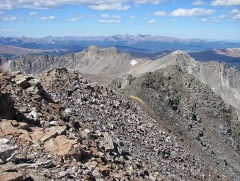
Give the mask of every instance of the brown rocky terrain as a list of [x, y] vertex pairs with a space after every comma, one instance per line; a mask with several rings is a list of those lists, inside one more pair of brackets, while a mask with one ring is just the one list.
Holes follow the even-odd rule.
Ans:
[[[150, 93], [141, 98], [132, 96], [130, 98], [116, 93], [109, 88], [91, 82], [76, 72], [63, 68], [48, 70], [34, 77], [29, 75], [1, 72], [0, 79], [0, 180], [94, 180], [98, 181], [105, 180], [236, 180], [240, 177], [236, 170], [238, 165], [233, 165], [238, 160], [226, 160], [223, 164], [217, 156], [225, 156], [225, 149], [210, 154], [216, 155], [217, 161], [205, 160], [203, 156], [186, 147], [187, 137], [176, 135], [174, 130], [161, 123], [177, 123], [181, 129], [185, 128], [185, 122], [189, 122], [189, 133], [194, 137], [192, 145], [207, 144], [203, 146], [208, 150], [216, 151], [216, 144], [209, 142], [207, 138], [208, 134], [202, 133], [205, 121], [200, 111], [196, 111], [195, 117], [191, 111], [201, 106], [196, 107], [182, 104], [187, 101], [191, 102], [191, 97], [181, 97], [181, 90], [169, 92], [168, 105], [163, 105], [165, 97], [161, 98], [161, 94], [157, 95]], [[226, 117], [226, 121], [220, 119], [222, 126], [221, 132], [217, 132], [216, 136], [224, 138], [228, 135], [233, 137], [234, 141], [235, 130], [228, 131], [227, 122], [235, 119], [231, 107], [226, 107], [219, 97], [216, 97], [215, 113], [208, 113], [211, 123], [215, 121], [215, 116], [222, 118]], [[156, 100], [158, 104], [158, 110], [163, 110], [155, 117], [147, 108], [147, 103], [153, 111], [157, 109], [145, 99], [149, 96], [158, 96]], [[149, 80], [142, 83], [143, 92], [148, 86], [151, 91], [160, 89], [162, 84], [155, 83], [149, 76]], [[200, 95], [201, 91], [191, 83], [195, 83], [194, 77], [187, 78], [186, 86], [188, 91], [193, 90]], [[210, 91], [205, 87], [203, 96], [212, 96]], [[163, 91], [165, 95], [173, 84], [170, 82]], [[173, 116], [175, 114], [183, 123], [178, 122]], [[230, 136], [225, 145], [230, 145]], [[236, 145], [234, 144], [229, 147], [234, 150]], [[187, 112], [182, 109], [190, 111], [185, 116], [182, 114]], [[171, 75], [164, 75], [169, 80]], [[164, 114], [164, 109], [169, 107], [169, 109]], [[197, 128], [198, 123], [202, 127]], [[219, 165], [215, 164], [219, 160]]]

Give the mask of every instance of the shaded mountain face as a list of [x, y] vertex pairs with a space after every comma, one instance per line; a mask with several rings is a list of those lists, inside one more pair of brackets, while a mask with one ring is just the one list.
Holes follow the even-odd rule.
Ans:
[[[125, 94], [135, 97], [141, 100], [139, 102], [147, 107], [150, 113], [160, 125], [162, 125], [178, 137], [183, 143], [187, 149], [196, 154], [210, 165], [222, 171], [231, 180], [239, 180], [240, 178], [239, 156], [240, 152], [240, 140], [239, 133], [240, 127], [238, 118], [233, 107], [227, 104], [209, 88], [193, 76], [183, 71], [180, 66], [172, 65], [150, 73], [146, 73], [137, 78], [131, 77], [125, 78], [124, 81], [116, 81], [112, 84], [114, 88], [121, 87]], [[120, 86], [123, 82], [125, 86]]]
[[[174, 134], [163, 127], [146, 113], [144, 108], [139, 106], [130, 99], [114, 92], [109, 88], [91, 82], [75, 71], [62, 68], [45, 71], [36, 77], [17, 73], [13, 74], [0, 72], [0, 108], [6, 107], [5, 100], [9, 100], [9, 107], [14, 107], [14, 111], [8, 110], [12, 117], [5, 117], [6, 113], [0, 112], [0, 176], [1, 180], [13, 179], [18, 180], [65, 180], [69, 179], [78, 180], [118, 180], [122, 179], [129, 180], [232, 180], [236, 178], [231, 171], [227, 174], [214, 165], [208, 164], [208, 160], [200, 159], [198, 154], [191, 153]], [[153, 83], [149, 79], [149, 84]]]

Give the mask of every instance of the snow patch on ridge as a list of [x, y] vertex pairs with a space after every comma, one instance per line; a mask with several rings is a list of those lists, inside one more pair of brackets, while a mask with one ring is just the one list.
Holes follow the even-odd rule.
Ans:
[[138, 63], [136, 60], [133, 60], [130, 62], [132, 66], [133, 66]]

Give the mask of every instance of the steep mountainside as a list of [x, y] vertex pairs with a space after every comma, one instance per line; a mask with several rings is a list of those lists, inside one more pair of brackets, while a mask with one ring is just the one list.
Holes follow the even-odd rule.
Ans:
[[[153, 119], [146, 114], [145, 109], [132, 102], [129, 98], [116, 94], [110, 89], [90, 82], [76, 72], [64, 68], [45, 71], [40, 75], [41, 81], [32, 76], [0, 72], [0, 180], [83, 180], [200, 180], [234, 180], [239, 178], [235, 174], [235, 167], [231, 159], [224, 164], [218, 158], [220, 166], [209, 164], [209, 160], [199, 159], [198, 154], [192, 154], [173, 133], [159, 125], [157, 120]], [[196, 135], [208, 149], [216, 150], [209, 148], [210, 144], [203, 141], [206, 135], [204, 131]], [[221, 120], [223, 134], [236, 134], [228, 131], [225, 122]], [[229, 115], [228, 120], [232, 120], [230, 107], [226, 113], [220, 113], [219, 117]], [[225, 156], [225, 150], [220, 150], [211, 154], [218, 156], [221, 155]], [[195, 119], [193, 115], [193, 121], [197, 121], [202, 116], [197, 114]], [[223, 104], [219, 109], [225, 109]], [[149, 79], [149, 85], [153, 83]], [[237, 156], [235, 162], [239, 161]], [[195, 129], [193, 124], [191, 129]]]
[[2, 61], [7, 62], [1, 66], [4, 69], [12, 71], [20, 71], [24, 73], [39, 73], [47, 69], [57, 67], [64, 67], [72, 69], [82, 73], [93, 81], [96, 81], [104, 84], [108, 84], [112, 80], [118, 76], [121, 76], [127, 74], [131, 74], [134, 76], [139, 76], [146, 72], [150, 72], [172, 65], [178, 65], [185, 71], [194, 76], [201, 81], [209, 86], [216, 94], [221, 96], [225, 101], [233, 106], [237, 109], [240, 109], [240, 74], [238, 70], [233, 68], [228, 68], [223, 64], [216, 62], [197, 62], [186, 53], [181, 51], [175, 51], [163, 57], [153, 61], [142, 59], [138, 59], [134, 58], [128, 54], [119, 52], [116, 48], [103, 48], [92, 46], [79, 53], [68, 54], [68, 55], [59, 57], [47, 56], [37, 56], [29, 55], [23, 56], [11, 61]]
[[135, 58], [126, 53], [121, 53], [115, 48], [103, 48], [92, 46], [79, 53], [74, 53], [59, 57], [47, 56], [39, 56], [29, 55], [23, 56], [11, 61], [2, 61], [2, 68], [11, 71], [20, 71], [24, 73], [39, 73], [50, 68], [60, 67], [64, 67], [72, 69], [82, 73], [93, 81], [96, 81], [107, 85], [112, 80], [117, 77], [127, 74], [131, 74], [134, 76], [139, 76], [146, 72], [150, 72], [172, 65], [178, 65], [185, 71], [194, 76], [204, 83], [208, 85], [216, 94], [221, 96], [226, 102], [238, 109], [240, 109], [240, 74], [238, 70], [233, 68], [228, 68], [223, 64], [216, 62], [197, 62], [186, 53], [181, 51], [175, 51], [163, 57], [153, 61], [143, 59]]
[[139, 59], [135, 59], [128, 54], [119, 52], [116, 48], [103, 48], [92, 46], [79, 53], [67, 54], [69, 55], [59, 57], [47, 56], [38, 56], [30, 55], [22, 56], [12, 61], [8, 67], [8, 70], [13, 71], [20, 71], [24, 73], [39, 73], [50, 68], [59, 67], [64, 67], [76, 70], [84, 74], [88, 74], [101, 75], [105, 77], [109, 77], [111, 79], [117, 76], [123, 75], [131, 69], [142, 65], [146, 61]]
[[190, 151], [198, 155], [210, 165], [220, 170], [227, 175], [230, 180], [240, 180], [240, 136], [239, 138], [240, 128], [239, 120], [233, 108], [227, 104], [209, 88], [194, 77], [183, 71], [181, 67], [174, 65], [172, 65], [150, 73], [147, 73], [137, 78], [129, 76], [130, 77], [120, 80], [116, 80], [112, 85], [113, 87], [121, 89], [125, 94], [137, 97], [143, 101], [139, 101], [139, 102], [149, 108], [149, 111], [159, 124], [163, 125], [170, 131], [176, 135]]
[[194, 76], [202, 82], [210, 87], [216, 94], [221, 96], [225, 101], [233, 106], [238, 109], [240, 109], [240, 73], [237, 69], [233, 68], [228, 68], [223, 64], [216, 62], [200, 62], [196, 61], [192, 58], [186, 53], [181, 51], [176, 51], [168, 55], [155, 61], [149, 62], [143, 66], [135, 68], [137, 69], [132, 69], [129, 73], [137, 76], [141, 75], [146, 72], [152, 72], [159, 69], [172, 65], [177, 65], [181, 67], [181, 69]]

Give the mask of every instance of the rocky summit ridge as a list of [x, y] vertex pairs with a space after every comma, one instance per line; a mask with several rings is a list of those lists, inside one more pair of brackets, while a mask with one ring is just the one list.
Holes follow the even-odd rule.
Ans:
[[228, 67], [224, 64], [217, 62], [212, 61], [208, 62], [199, 62], [195, 60], [191, 57], [185, 52], [177, 50], [161, 58], [154, 61], [150, 61], [143, 65], [132, 70], [128, 73], [138, 77], [147, 72], [153, 72], [157, 70], [162, 69], [169, 66], [176, 65], [180, 67], [183, 71], [191, 75], [192, 75], [213, 90], [214, 93], [222, 97], [225, 102], [235, 107], [239, 115], [240, 107], [240, 73], [237, 69], [232, 67]]
[[[115, 80], [112, 84], [112, 88], [119, 89], [124, 92], [124, 94], [136, 97], [140, 99], [142, 104], [146, 106], [151, 114], [159, 124], [163, 125], [180, 139], [187, 148], [214, 167], [218, 168], [227, 174], [231, 180], [238, 180], [240, 174], [239, 155], [240, 151], [239, 146], [240, 141], [239, 136], [239, 119], [234, 108], [222, 100], [220, 96], [216, 95], [208, 86], [182, 70], [180, 66], [172, 65], [156, 71], [147, 73], [137, 77], [128, 76], [121, 80]], [[124, 86], [121, 85], [123, 81]]]
[[113, 47], [107, 48], [102, 48], [98, 46], [91, 46], [81, 52], [77, 53], [68, 54], [64, 56], [32, 55], [24, 55], [12, 60], [8, 60], [4, 57], [0, 57], [0, 67], [5, 70], [12, 71], [20, 71], [27, 74], [32, 73], [40, 73], [45, 70], [52, 68], [57, 68], [64, 67], [75, 70], [83, 74], [90, 79], [105, 85], [110, 83], [113, 79], [127, 74], [131, 74], [134, 76], [139, 76], [147, 72], [151, 72], [172, 65], [178, 65], [183, 70], [194, 76], [202, 82], [210, 87], [216, 94], [221, 96], [226, 102], [238, 109], [240, 108], [240, 74], [238, 70], [234, 68], [229, 68], [225, 65], [214, 61], [206, 62], [198, 62], [191, 57], [185, 52], [178, 50], [171, 53], [163, 57], [153, 61], [139, 58], [135, 58], [126, 53], [123, 53]]
[[110, 88], [93, 83], [76, 72], [65, 68], [46, 70], [37, 77], [15, 73], [0, 72], [0, 83], [1, 87], [0, 96], [0, 180], [127, 180], [233, 180], [217, 167], [211, 165], [196, 154], [190, 152], [174, 134], [163, 126], [147, 112], [144, 106], [137, 103], [141, 99], [133, 96], [129, 98], [115, 92]]
[[[0, 180], [94, 180], [98, 181], [107, 180], [230, 180], [240, 180], [240, 168], [239, 164], [240, 144], [239, 131], [240, 101], [239, 72], [235, 69], [216, 62], [197, 62], [184, 51], [176, 51], [154, 61], [142, 59], [136, 59], [128, 54], [119, 52], [116, 48], [104, 48], [93, 46], [81, 52], [69, 54], [62, 57], [25, 55], [13, 60], [8, 60], [0, 56], [1, 68], [5, 70], [0, 72]], [[98, 84], [98, 80], [107, 85], [111, 81], [110, 87]]]
[[[110, 81], [118, 76], [126, 74], [129, 70], [135, 67], [139, 66], [145, 62], [144, 60], [132, 58], [129, 54], [120, 52], [114, 47], [107, 48], [103, 48], [96, 46], [91, 46], [81, 52], [68, 54], [64, 56], [37, 55], [24, 55], [12, 60], [8, 60], [7, 64], [5, 60], [1, 67], [9, 71], [20, 71], [27, 74], [32, 73], [39, 73], [45, 70], [52, 68], [57, 68], [64, 67], [75, 70], [83, 74], [91, 74], [100, 76], [102, 75], [109, 78]], [[130, 63], [133, 61], [134, 59], [134, 63]]]

